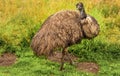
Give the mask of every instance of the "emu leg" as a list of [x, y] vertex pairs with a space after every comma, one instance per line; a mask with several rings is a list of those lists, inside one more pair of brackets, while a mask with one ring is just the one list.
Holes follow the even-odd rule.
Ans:
[[62, 71], [63, 70], [64, 62], [65, 51], [65, 47], [62, 51], [62, 55], [61, 62], [60, 71]]
[[70, 63], [70, 65], [74, 65], [73, 64], [72, 60], [68, 52], [67, 48], [66, 47], [65, 51]]
[[49, 56], [53, 56], [54, 54], [52, 49], [51, 51], [50, 49]]

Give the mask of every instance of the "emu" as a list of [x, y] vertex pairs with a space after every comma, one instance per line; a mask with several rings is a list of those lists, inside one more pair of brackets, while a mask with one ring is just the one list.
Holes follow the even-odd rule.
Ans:
[[99, 25], [96, 20], [92, 17], [86, 14], [84, 8], [83, 3], [80, 2], [79, 4], [78, 2], [76, 6], [78, 10], [68, 10], [60, 11], [50, 16], [45, 20], [40, 29], [35, 35], [32, 40], [31, 45], [32, 48], [35, 55], [36, 54], [38, 56], [43, 55], [47, 56], [52, 55], [54, 51], [56, 51], [57, 48], [62, 48], [62, 54], [60, 70], [63, 70], [64, 63], [64, 59], [65, 55], [67, 55], [70, 61], [70, 64], [72, 64], [72, 60], [69, 56], [67, 50], [69, 46], [79, 43], [82, 39], [90, 39], [96, 37], [99, 33]]

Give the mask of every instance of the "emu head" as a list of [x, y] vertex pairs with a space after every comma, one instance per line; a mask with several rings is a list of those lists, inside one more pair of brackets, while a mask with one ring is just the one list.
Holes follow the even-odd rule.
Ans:
[[84, 9], [84, 6], [82, 2], [80, 2], [76, 4], [76, 8], [81, 11], [82, 10]]
[[85, 19], [81, 20], [81, 25], [83, 32], [83, 34], [84, 38], [88, 38], [89, 39], [96, 37], [99, 33], [100, 29], [99, 25], [96, 20], [96, 19], [88, 15], [87, 16]]
[[76, 8], [79, 10], [81, 17], [81, 19], [83, 19], [87, 17], [87, 15], [85, 11], [84, 6], [82, 2], [80, 2], [76, 4]]

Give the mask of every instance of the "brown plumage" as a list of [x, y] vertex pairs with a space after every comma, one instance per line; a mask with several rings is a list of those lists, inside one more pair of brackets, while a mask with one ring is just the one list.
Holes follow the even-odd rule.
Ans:
[[[67, 48], [68, 47], [71, 45], [76, 44], [76, 43], [81, 41], [84, 38], [93, 38], [98, 35], [99, 31], [99, 26], [97, 22], [94, 18], [92, 20], [90, 17], [88, 18], [81, 19], [81, 15], [79, 11], [78, 11], [64, 10], [66, 11], [61, 11], [54, 14], [49, 17], [48, 18], [42, 25], [42, 27], [40, 29], [33, 38], [32, 41], [31, 46], [35, 54], [39, 56], [42, 55], [47, 55], [45, 56], [51, 55], [53, 51], [55, 51], [56, 48], [63, 48], [62, 53], [63, 57], [62, 55], [61, 61], [61, 63], [62, 61], [60, 70], [64, 69], [63, 68], [64, 60], [64, 55], [66, 54]], [[72, 64], [72, 60], [69, 58], [70, 59], [70, 63]]]

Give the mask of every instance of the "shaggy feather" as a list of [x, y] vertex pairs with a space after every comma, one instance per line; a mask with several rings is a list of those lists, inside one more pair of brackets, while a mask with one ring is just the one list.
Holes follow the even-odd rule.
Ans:
[[48, 55], [52, 53], [56, 48], [64, 48], [69, 47], [69, 46], [77, 43], [81, 41], [83, 37], [84, 38], [92, 38], [98, 35], [99, 30], [99, 26], [96, 20], [93, 18], [89, 16], [88, 15], [86, 19], [81, 20], [81, 17], [79, 11], [65, 10], [67, 11], [61, 11], [56, 13], [52, 15], [43, 23], [41, 28], [36, 34], [33, 38], [32, 41], [31, 46], [35, 54], [39, 56], [40, 55]]

